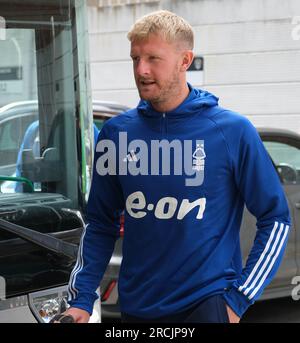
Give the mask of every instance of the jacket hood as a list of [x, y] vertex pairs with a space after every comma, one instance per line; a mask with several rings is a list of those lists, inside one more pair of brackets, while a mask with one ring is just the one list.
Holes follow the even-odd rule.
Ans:
[[[218, 105], [218, 98], [214, 95], [206, 91], [200, 89], [194, 88], [188, 83], [190, 91], [189, 95], [178, 107], [173, 110], [166, 113], [170, 116], [180, 116], [184, 117], [193, 114], [197, 111], [202, 110], [206, 108], [211, 107]], [[145, 100], [141, 100], [137, 107], [138, 112], [143, 115], [152, 117], [161, 116], [163, 112], [158, 112], [152, 107], [151, 103]]]

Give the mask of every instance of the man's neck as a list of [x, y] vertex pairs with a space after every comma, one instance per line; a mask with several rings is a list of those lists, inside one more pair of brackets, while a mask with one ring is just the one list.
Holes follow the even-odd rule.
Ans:
[[179, 92], [178, 96], [175, 97], [171, 100], [167, 102], [163, 102], [151, 103], [152, 106], [156, 111], [164, 113], [165, 112], [169, 112], [175, 109], [176, 108], [189, 96], [190, 90], [187, 84], [186, 83], [184, 89], [180, 92]]

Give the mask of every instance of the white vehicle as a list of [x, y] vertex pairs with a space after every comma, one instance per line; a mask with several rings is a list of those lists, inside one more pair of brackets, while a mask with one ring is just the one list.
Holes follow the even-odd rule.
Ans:
[[[67, 283], [77, 257], [78, 245], [84, 223], [81, 213], [85, 207], [91, 178], [93, 143], [93, 120], [88, 68], [86, 27], [85, 23], [86, 13], [86, 1], [60, 0], [37, 0], [33, 1], [19, 0], [0, 0], [0, 14], [1, 18], [0, 35], [0, 105], [4, 107], [0, 111], [0, 313], [0, 322], [49, 322], [53, 316], [66, 308]], [[90, 321], [101, 322], [101, 307], [97, 301]], [[12, 192], [4, 184], [8, 182], [15, 185]], [[30, 127], [35, 134], [25, 136]], [[35, 110], [30, 112], [34, 103]]]

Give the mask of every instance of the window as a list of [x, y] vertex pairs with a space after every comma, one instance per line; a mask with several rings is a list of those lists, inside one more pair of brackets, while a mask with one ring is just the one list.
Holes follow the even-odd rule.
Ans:
[[300, 183], [300, 151], [298, 147], [285, 143], [274, 141], [265, 141], [264, 144], [272, 159], [283, 182], [287, 184], [292, 183], [296, 184]]
[[26, 113], [21, 116], [17, 116], [17, 115], [9, 117], [0, 122], [0, 148], [1, 146], [0, 155], [0, 175], [12, 175], [15, 171], [18, 154], [24, 136], [27, 129], [32, 122], [37, 119], [37, 114], [31, 113]]
[[[87, 185], [89, 181], [92, 157], [90, 140], [92, 119], [89, 102], [90, 96], [86, 49], [87, 43], [87, 31], [84, 0], [36, 0], [32, 1], [16, 0], [0, 0], [1, 15], [6, 21], [0, 39], [0, 218], [36, 232], [54, 234], [58, 238], [72, 242], [79, 242], [82, 224], [77, 211], [84, 207]], [[1, 275], [6, 281], [6, 296], [8, 297], [66, 284], [73, 265], [62, 256], [55, 254], [37, 244], [30, 244], [17, 232], [13, 233], [5, 229], [2, 222], [0, 233], [0, 265]]]
[[[64, 194], [76, 207], [77, 201], [77, 188], [73, 186], [77, 183], [77, 171], [76, 114], [76, 91], [79, 86], [77, 60], [78, 56], [77, 43], [75, 38], [74, 13], [70, 6], [70, 2], [59, 2], [61, 6], [53, 7], [50, 14], [46, 12], [49, 8], [36, 2], [31, 9], [24, 7], [24, 20], [20, 19], [21, 12], [14, 9], [14, 5], [8, 4], [2, 13], [6, 20], [5, 39], [0, 41], [0, 49], [1, 53], [0, 66], [0, 187], [1, 193], [22, 193], [35, 192]], [[26, 179], [29, 183], [24, 183], [20, 178]]]

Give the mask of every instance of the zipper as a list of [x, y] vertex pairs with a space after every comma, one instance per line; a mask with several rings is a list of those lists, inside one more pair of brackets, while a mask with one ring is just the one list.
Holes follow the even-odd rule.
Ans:
[[162, 114], [162, 136], [165, 136], [167, 132], [167, 125], [166, 121], [167, 123], [166, 114], [165, 112], [163, 113]]

